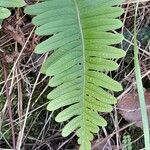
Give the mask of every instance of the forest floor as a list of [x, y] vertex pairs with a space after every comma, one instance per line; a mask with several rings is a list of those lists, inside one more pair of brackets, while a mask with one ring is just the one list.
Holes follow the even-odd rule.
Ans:
[[[0, 81], [0, 149], [11, 149], [13, 144], [13, 137], [16, 142], [16, 148], [21, 142], [22, 144], [23, 150], [74, 150], [78, 149], [76, 138], [74, 134], [67, 138], [63, 138], [61, 135], [61, 129], [64, 124], [57, 124], [54, 119], [54, 113], [46, 111], [46, 107], [48, 102], [47, 95], [52, 89], [47, 86], [48, 80], [44, 75], [40, 74], [39, 70], [42, 63], [45, 59], [47, 55], [38, 55], [34, 53], [34, 49], [37, 44], [42, 38], [37, 36], [34, 32], [35, 27], [31, 24], [31, 16], [25, 15], [22, 9], [12, 9], [12, 15], [8, 18], [4, 20], [0, 34]], [[102, 129], [96, 137], [93, 143], [93, 150], [131, 150], [129, 149], [138, 150], [144, 147], [144, 142], [141, 121], [141, 117], [138, 110], [140, 104], [135, 102], [138, 100], [135, 84], [134, 66], [133, 57], [133, 30], [134, 18], [136, 3], [126, 2], [122, 6], [126, 12], [119, 18], [123, 21], [124, 25], [119, 32], [123, 33], [125, 39], [119, 46], [123, 48], [127, 53], [126, 57], [120, 60], [119, 61], [120, 66], [118, 70], [114, 72], [109, 72], [110, 76], [120, 82], [123, 86], [123, 91], [120, 93], [115, 93], [118, 98], [118, 103], [115, 107], [112, 113], [103, 114], [108, 122], [108, 126]], [[137, 20], [137, 34], [139, 53], [139, 57], [142, 73], [143, 81], [147, 103], [150, 103], [150, 1], [144, 1], [139, 4]], [[12, 115], [12, 119], [9, 115], [10, 112]], [[31, 0], [26, 1], [31, 4]], [[12, 124], [14, 129], [12, 131]]]

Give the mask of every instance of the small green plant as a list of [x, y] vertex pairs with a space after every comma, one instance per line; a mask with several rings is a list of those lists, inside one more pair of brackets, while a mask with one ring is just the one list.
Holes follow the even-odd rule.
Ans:
[[0, 27], [1, 29], [1, 25], [3, 20], [4, 19], [10, 16], [11, 13], [9, 9], [7, 8], [14, 7], [21, 7], [25, 5], [25, 4], [24, 0], [0, 0]]
[[99, 112], [108, 112], [112, 111], [112, 105], [116, 103], [116, 98], [111, 95], [109, 91], [121, 91], [122, 89], [120, 84], [109, 77], [106, 73], [106, 71], [112, 71], [118, 69], [118, 64], [114, 60], [122, 57], [126, 54], [123, 50], [113, 47], [112, 45], [120, 43], [123, 39], [122, 35], [112, 31], [122, 27], [122, 22], [115, 18], [120, 16], [123, 12], [121, 8], [113, 6], [120, 4], [122, 0], [46, 0], [36, 4], [29, 6], [25, 9], [25, 13], [36, 16], [33, 19], [33, 23], [37, 26], [36, 33], [41, 36], [49, 36], [49, 38], [38, 45], [35, 50], [36, 53], [44, 53], [54, 51], [43, 65], [41, 71], [48, 76], [50, 76], [49, 86], [56, 87], [48, 96], [50, 102], [46, 109], [53, 111], [65, 107], [63, 111], [56, 116], [56, 122], [66, 122], [66, 124], [62, 131], [62, 135], [65, 137], [75, 131], [75, 132], [78, 137], [78, 142], [80, 145], [80, 150], [91, 150], [91, 142], [93, 139], [93, 133], [99, 133], [99, 126], [106, 126], [107, 124], [104, 118], [99, 115]]
[[132, 146], [131, 137], [130, 135], [124, 135], [123, 137], [123, 141], [122, 142], [124, 146], [123, 145], [123, 150], [132, 150]]

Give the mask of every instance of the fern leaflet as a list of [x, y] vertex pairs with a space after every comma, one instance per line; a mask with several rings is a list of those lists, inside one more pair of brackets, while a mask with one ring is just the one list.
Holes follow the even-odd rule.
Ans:
[[6, 8], [15, 7], [21, 7], [25, 5], [25, 4], [24, 0], [0, 0], [0, 26], [2, 23], [3, 19], [4, 19], [10, 16], [11, 13], [9, 9]]

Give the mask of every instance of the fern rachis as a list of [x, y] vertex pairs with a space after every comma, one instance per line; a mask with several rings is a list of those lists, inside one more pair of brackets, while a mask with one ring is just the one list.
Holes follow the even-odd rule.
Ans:
[[119, 16], [123, 13], [122, 8], [115, 7], [111, 7], [120, 3], [120, 0], [66, 0], [44, 0], [46, 1], [27, 7], [25, 12], [35, 16], [33, 19], [33, 23], [38, 26], [35, 32], [39, 35], [44, 36], [49, 35], [49, 38], [38, 45], [37, 46], [35, 51], [38, 53], [45, 53], [54, 50], [54, 51], [43, 65], [41, 71], [47, 75], [52, 77], [49, 82], [49, 86], [56, 87], [48, 96], [50, 102], [46, 109], [52, 111], [65, 106], [66, 108], [56, 116], [56, 121], [59, 122], [68, 121], [68, 122], [63, 129], [62, 134], [63, 136], [67, 136], [75, 131], [77, 136], [79, 137], [78, 142], [80, 145], [80, 150], [90, 150], [91, 146], [90, 141], [93, 141], [93, 133], [97, 133], [99, 130], [99, 126], [106, 126], [106, 121], [97, 112], [108, 112], [112, 110], [111, 104], [116, 103], [116, 98], [111, 95], [107, 90], [118, 91], [122, 90], [121, 85], [106, 75], [104, 71], [111, 71], [117, 69], [118, 65], [111, 59], [117, 59], [124, 56], [126, 54], [120, 49], [111, 46], [122, 41], [123, 36], [119, 34], [115, 34], [110, 31], [120, 28], [122, 24], [122, 22], [115, 18]]

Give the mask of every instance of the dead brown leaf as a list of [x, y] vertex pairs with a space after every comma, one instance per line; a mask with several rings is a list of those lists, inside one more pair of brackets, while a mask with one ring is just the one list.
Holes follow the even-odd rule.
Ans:
[[[142, 119], [140, 109], [140, 105], [138, 96], [136, 92], [130, 92], [132, 93], [128, 93], [124, 95], [125, 96], [121, 98], [118, 102], [117, 106], [119, 110], [119, 112], [125, 120], [129, 121], [130, 122], [135, 122], [135, 124], [137, 127], [141, 127], [142, 129]], [[150, 123], [150, 106], [149, 108], [150, 104], [150, 91], [146, 90], [148, 91], [145, 91], [145, 97], [147, 108], [149, 121]]]

